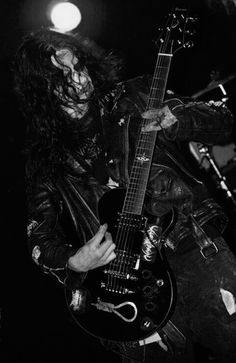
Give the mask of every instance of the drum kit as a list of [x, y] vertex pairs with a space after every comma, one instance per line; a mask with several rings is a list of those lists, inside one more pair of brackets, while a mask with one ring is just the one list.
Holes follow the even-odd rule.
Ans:
[[[213, 180], [217, 190], [222, 190], [224, 196], [236, 212], [236, 145], [233, 141], [225, 145], [214, 145], [210, 147], [203, 144], [191, 141], [189, 144], [189, 149], [191, 154], [197, 162], [198, 166], [205, 171], [208, 176], [209, 174], [212, 180]], [[224, 87], [224, 84], [236, 78], [236, 72], [223, 79], [213, 79], [208, 86], [192, 95], [192, 99], [195, 100], [213, 90], [219, 88], [221, 92], [221, 101], [225, 103], [228, 99], [227, 93]]]

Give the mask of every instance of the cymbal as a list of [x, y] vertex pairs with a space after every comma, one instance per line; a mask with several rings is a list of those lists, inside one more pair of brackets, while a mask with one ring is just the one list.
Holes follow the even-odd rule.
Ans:
[[215, 80], [211, 81], [207, 87], [197, 92], [191, 96], [194, 100], [195, 99], [204, 94], [218, 87], [219, 86], [224, 84], [230, 81], [236, 77], [236, 72], [223, 79], [219, 80]]

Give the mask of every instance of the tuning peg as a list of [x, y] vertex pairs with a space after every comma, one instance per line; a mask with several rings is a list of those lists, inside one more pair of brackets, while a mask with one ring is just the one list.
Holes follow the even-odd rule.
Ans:
[[186, 30], [185, 33], [186, 34], [189, 36], [191, 36], [195, 34], [196, 32], [194, 29], [193, 30], [189, 31], [191, 30]]
[[188, 16], [187, 21], [191, 21], [193, 23], [197, 21], [199, 19], [196, 17], [189, 17]]
[[184, 44], [184, 48], [190, 48], [194, 46], [194, 43], [191, 41], [189, 41]]

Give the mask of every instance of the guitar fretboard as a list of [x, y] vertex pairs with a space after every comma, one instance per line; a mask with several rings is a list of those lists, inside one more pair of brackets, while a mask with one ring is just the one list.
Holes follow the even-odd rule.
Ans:
[[[142, 119], [141, 124], [141, 130], [139, 136], [135, 155], [133, 164], [130, 175], [130, 179], [123, 207], [123, 213], [131, 213], [140, 215], [142, 212], [143, 206], [152, 160], [156, 139], [157, 131], [148, 132], [146, 131], [142, 131], [152, 120]], [[159, 53], [153, 77], [146, 109], [147, 110], [161, 107], [164, 97], [166, 86], [171, 60], [172, 54]]]

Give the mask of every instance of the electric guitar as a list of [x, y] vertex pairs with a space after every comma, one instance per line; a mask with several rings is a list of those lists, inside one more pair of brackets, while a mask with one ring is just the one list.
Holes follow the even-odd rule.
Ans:
[[[148, 132], [143, 131], [150, 121], [142, 118], [134, 162], [131, 169], [128, 189], [117, 188], [105, 193], [98, 206], [100, 224], [106, 223], [116, 245], [116, 258], [106, 266], [88, 272], [81, 288], [66, 291], [66, 300], [73, 317], [80, 327], [93, 336], [100, 338], [117, 341], [131, 341], [144, 339], [151, 334], [162, 327], [168, 321], [174, 308], [176, 295], [175, 282], [162, 251], [163, 240], [173, 227], [176, 218], [175, 211], [171, 211], [161, 224], [150, 224], [150, 217], [144, 213], [144, 201], [153, 155], [157, 133], [156, 131]], [[159, 50], [146, 110], [154, 108], [160, 108], [163, 102], [172, 56], [179, 48], [191, 46], [186, 41], [185, 35], [189, 18], [185, 9], [176, 9], [168, 17], [157, 41], [159, 45]]]

